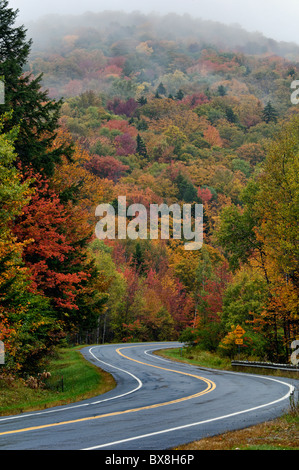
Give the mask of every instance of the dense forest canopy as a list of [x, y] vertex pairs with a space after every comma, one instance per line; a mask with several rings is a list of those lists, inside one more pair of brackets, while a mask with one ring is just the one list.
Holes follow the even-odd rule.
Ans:
[[[52, 348], [64, 341], [80, 342], [137, 341], [181, 339], [231, 357], [236, 353], [234, 329], [239, 323], [246, 331], [241, 353], [246, 357], [289, 362], [291, 341], [298, 336], [298, 216], [299, 108], [291, 102], [291, 83], [299, 77], [299, 45], [275, 42], [257, 33], [248, 33], [238, 26], [227, 26], [175, 14], [164, 16], [108, 12], [67, 17], [49, 16], [25, 27], [17, 25], [17, 16], [5, 0], [0, 0], [0, 74], [5, 82], [6, 102], [0, 108], [1, 139], [0, 231], [0, 338], [6, 346], [8, 372], [25, 373], [41, 366]], [[201, 250], [189, 252], [184, 249], [184, 240], [97, 240], [95, 209], [100, 203], [109, 203], [116, 209], [118, 196], [126, 196], [128, 204], [141, 203], [148, 209], [151, 204], [202, 204], [204, 209], [204, 243]]]

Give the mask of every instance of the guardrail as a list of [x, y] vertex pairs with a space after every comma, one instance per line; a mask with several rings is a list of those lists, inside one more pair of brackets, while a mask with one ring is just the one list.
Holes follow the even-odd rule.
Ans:
[[233, 360], [235, 361], [231, 361], [231, 365], [234, 366], [250, 367], [255, 368], [264, 368], [278, 370], [290, 371], [295, 372], [299, 372], [299, 369], [298, 365], [283, 364], [275, 363], [263, 362], [247, 361], [243, 361]]

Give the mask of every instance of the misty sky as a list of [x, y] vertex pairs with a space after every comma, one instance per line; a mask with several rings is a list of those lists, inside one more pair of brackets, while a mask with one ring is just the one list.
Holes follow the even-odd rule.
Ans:
[[88, 11], [100, 12], [107, 10], [122, 10], [127, 12], [138, 11], [145, 13], [155, 12], [163, 14], [173, 12], [180, 14], [186, 13], [199, 18], [217, 21], [227, 24], [237, 23], [249, 31], [258, 31], [271, 38], [284, 41], [293, 41], [299, 44], [299, 27], [298, 23], [299, 13], [299, 0], [150, 0], [143, 2], [139, 0], [111, 0], [107, 1], [101, 0], [9, 0], [9, 4], [12, 8], [20, 10], [19, 19], [24, 22], [34, 19], [49, 13], [66, 14], [64, 13], [79, 14]]

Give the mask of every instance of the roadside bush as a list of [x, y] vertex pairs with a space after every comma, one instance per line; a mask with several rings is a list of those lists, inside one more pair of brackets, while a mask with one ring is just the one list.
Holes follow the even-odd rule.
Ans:
[[179, 340], [185, 342], [189, 345], [194, 345], [198, 346], [201, 350], [210, 351], [216, 351], [221, 340], [222, 334], [222, 329], [220, 323], [215, 322], [211, 322], [204, 325], [199, 324], [197, 328], [193, 328], [189, 327], [181, 333]]

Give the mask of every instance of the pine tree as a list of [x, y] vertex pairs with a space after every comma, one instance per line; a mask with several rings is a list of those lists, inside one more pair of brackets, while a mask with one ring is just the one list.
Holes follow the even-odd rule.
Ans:
[[220, 85], [218, 88], [218, 92], [219, 96], [223, 96], [222, 97], [226, 95], [227, 94], [226, 89], [223, 85]]
[[137, 99], [137, 103], [138, 102], [140, 106], [143, 106], [147, 104], [147, 98], [143, 96], [141, 96], [141, 97]]
[[175, 180], [175, 182], [178, 188], [178, 199], [187, 203], [193, 202], [198, 200], [197, 196], [197, 192], [191, 181], [187, 180], [185, 176], [180, 173], [179, 173]]
[[142, 274], [144, 271], [144, 256], [143, 251], [139, 242], [136, 243], [135, 251], [133, 255], [132, 263], [132, 267], [134, 267]]
[[161, 82], [157, 88], [157, 90], [156, 90], [159, 95], [163, 95], [166, 96], [167, 91], [162, 82]]
[[176, 99], [180, 101], [184, 98], [184, 92], [180, 89], [175, 96]]
[[146, 147], [144, 141], [140, 135], [141, 134], [138, 134], [136, 139], [137, 145], [136, 152], [140, 155], [146, 158], [148, 156]]
[[0, 76], [3, 77], [5, 88], [5, 104], [0, 106], [0, 117], [4, 116], [7, 111], [13, 111], [11, 118], [5, 120], [4, 132], [9, 132], [14, 126], [19, 126], [19, 134], [15, 144], [16, 153], [23, 166], [32, 165], [34, 169], [49, 176], [53, 174], [55, 165], [60, 163], [63, 154], [70, 158], [72, 153], [72, 146], [51, 147], [55, 138], [62, 101], [57, 102], [50, 100], [46, 91], [42, 91], [41, 87], [42, 75], [35, 77], [23, 71], [30, 52], [32, 41], [26, 39], [26, 31], [24, 26], [14, 27], [18, 12], [8, 7], [8, 0], [0, 0]]
[[273, 122], [277, 122], [277, 113], [275, 109], [272, 105], [270, 101], [269, 101], [265, 107], [263, 113], [263, 118], [266, 123]]
[[226, 117], [229, 122], [232, 123], [236, 123], [237, 121], [237, 117], [232, 108], [230, 107], [228, 107], [225, 112], [226, 113]]

